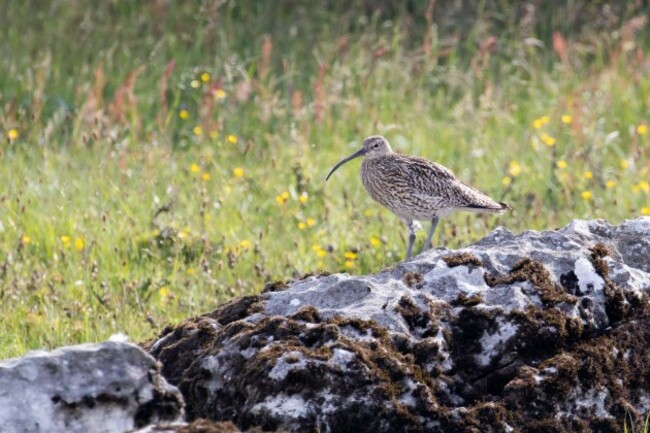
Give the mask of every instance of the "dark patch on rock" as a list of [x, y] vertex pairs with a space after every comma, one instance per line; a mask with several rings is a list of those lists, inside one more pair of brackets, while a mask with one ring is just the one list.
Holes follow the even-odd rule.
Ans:
[[261, 293], [277, 292], [278, 291], [285, 290], [288, 286], [287, 282], [281, 281], [274, 281], [276, 282], [272, 282], [266, 283]]
[[437, 325], [435, 325], [435, 319], [430, 311], [423, 311], [417, 306], [411, 297], [405, 295], [401, 297], [395, 310], [402, 316], [412, 331], [421, 333], [421, 336], [424, 338], [433, 336], [437, 334], [439, 329]]
[[451, 268], [464, 265], [466, 266], [483, 267], [483, 261], [471, 253], [467, 252], [462, 253], [452, 254], [451, 255], [443, 256], [442, 259], [447, 265], [447, 266]]
[[407, 287], [412, 288], [419, 288], [424, 279], [422, 274], [415, 272], [411, 272], [409, 271], [404, 275], [403, 280], [404, 283]]
[[550, 273], [543, 264], [528, 257], [526, 257], [517, 261], [508, 274], [505, 275], [495, 276], [486, 272], [484, 276], [485, 281], [491, 288], [501, 284], [509, 284], [527, 281], [538, 289], [540, 298], [545, 305], [553, 306], [562, 302], [573, 303], [577, 303], [577, 298], [565, 292], [562, 287], [552, 281]]
[[450, 302], [451, 305], [455, 307], [462, 306], [469, 307], [477, 305], [483, 302], [483, 298], [477, 294], [468, 297], [465, 293], [460, 293], [455, 299]]
[[286, 281], [278, 281], [270, 282], [266, 283], [261, 293], [265, 293], [281, 291], [286, 289], [291, 284], [301, 281], [305, 280], [311, 277], [321, 277], [330, 275], [330, 273], [325, 271], [319, 271], [317, 272], [311, 272], [300, 275]]

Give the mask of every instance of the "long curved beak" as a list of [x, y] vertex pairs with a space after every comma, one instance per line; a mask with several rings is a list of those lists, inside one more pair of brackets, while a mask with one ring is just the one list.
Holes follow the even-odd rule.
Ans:
[[333, 167], [329, 173], [326, 178], [326, 182], [334, 172], [341, 166], [347, 162], [358, 157], [365, 155], [366, 151], [365, 147], [360, 149], [360, 150], [342, 160]]

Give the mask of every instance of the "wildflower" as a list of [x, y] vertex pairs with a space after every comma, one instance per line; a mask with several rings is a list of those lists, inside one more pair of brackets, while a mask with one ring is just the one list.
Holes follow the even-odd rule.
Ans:
[[238, 178], [240, 178], [244, 176], [244, 169], [241, 167], [237, 167], [233, 169], [233, 175]]
[[620, 162], [620, 164], [621, 168], [626, 169], [629, 167], [629, 160], [625, 159], [621, 159]]
[[380, 239], [379, 239], [375, 237], [370, 237], [369, 241], [373, 247], [378, 247], [381, 243]]
[[7, 136], [10, 141], [12, 141], [18, 138], [19, 137], [19, 133], [17, 129], [11, 129], [7, 132]]
[[306, 223], [308, 227], [313, 227], [315, 224], [316, 223], [314, 219], [312, 218], [307, 218]]
[[79, 251], [83, 250], [84, 246], [84, 240], [81, 238], [76, 238], [75, 241], [75, 248]]
[[200, 83], [199, 80], [193, 79], [195, 80], [192, 80], [190, 84], [192, 88], [196, 88], [200, 87]]
[[201, 170], [200, 166], [197, 164], [192, 164], [190, 168], [192, 172], [197, 173], [199, 173]]
[[64, 235], [60, 237], [60, 239], [64, 247], [65, 248], [66, 248], [70, 247], [71, 243], [71, 237], [66, 235]]
[[323, 249], [320, 245], [314, 245], [312, 248], [312, 250], [316, 253], [318, 257], [324, 257], [327, 255], [327, 251]]
[[644, 215], [650, 215], [650, 206], [646, 206], [641, 209], [641, 213]]
[[614, 187], [616, 184], [616, 182], [615, 181], [610, 179], [611, 180], [607, 180], [605, 184], [606, 188], [610, 189]]
[[543, 143], [550, 147], [554, 146], [556, 143], [556, 139], [549, 135], [545, 133], [542, 133], [540, 137]]
[[367, 218], [369, 218], [373, 216], [373, 211], [370, 209], [366, 209], [364, 212], [364, 216]]
[[281, 205], [287, 202], [290, 196], [288, 192], [285, 191], [279, 195], [276, 196], [276, 202]]
[[239, 245], [241, 249], [247, 249], [251, 246], [250, 241], [246, 240], [242, 240]]
[[357, 253], [351, 251], [347, 251], [344, 253], [344, 257], [349, 260], [353, 260], [357, 258], [358, 257]]
[[218, 131], [214, 130], [213, 130], [209, 132], [209, 135], [211, 139], [214, 139], [218, 138]]
[[203, 130], [201, 126], [199, 125], [198, 125], [194, 127], [192, 131], [197, 136], [201, 136], [203, 134]]
[[238, 137], [236, 135], [230, 134], [227, 138], [228, 142], [230, 142], [232, 144], [237, 144], [238, 142]]
[[502, 184], [504, 187], [508, 187], [512, 182], [512, 178], [509, 176], [504, 176], [502, 180]]
[[558, 160], [556, 164], [557, 168], [562, 169], [566, 168], [567, 166], [567, 162], [563, 160]]
[[209, 173], [205, 173], [202, 175], [202, 179], [205, 181], [207, 181], [211, 179], [211, 175]]
[[299, 202], [305, 204], [303, 203], [307, 203], [308, 199], [308, 194], [305, 192], [303, 192], [298, 198]]
[[182, 239], [188, 238], [190, 235], [190, 230], [187, 228], [185, 228], [178, 233], [178, 237]]
[[585, 200], [590, 200], [592, 197], [592, 193], [589, 191], [584, 191], [581, 193], [581, 197]]
[[354, 262], [350, 260], [346, 260], [344, 265], [346, 269], [354, 269], [356, 267], [355, 262]]
[[194, 268], [188, 268], [186, 271], [187, 275], [194, 275], [196, 272]]
[[203, 72], [200, 77], [202, 82], [206, 83], [210, 81], [210, 74], [206, 72]]
[[514, 177], [518, 176], [520, 174], [522, 169], [520, 165], [517, 161], [514, 160], [509, 163], [509, 166], [508, 171], [511, 176]]
[[160, 297], [164, 299], [168, 298], [171, 294], [169, 290], [165, 287], [164, 286], [159, 289], [159, 293]]
[[178, 114], [180, 119], [185, 120], [189, 118], [189, 114], [188, 110], [183, 109], [181, 110], [180, 110]]
[[533, 122], [533, 126], [535, 129], [539, 129], [550, 122], [550, 117], [548, 116], [543, 116], [539, 118], [534, 120]]
[[650, 192], [650, 183], [647, 181], [642, 181], [638, 183], [638, 186], [639, 190], [640, 190], [647, 193], [648, 192]]
[[23, 244], [27, 244], [31, 243], [31, 238], [29, 236], [25, 235], [23, 235], [21, 239]]
[[646, 135], [648, 132], [648, 126], [644, 124], [641, 124], [637, 126], [636, 131], [639, 135]]
[[307, 226], [305, 222], [300, 221], [298, 224], [298, 228], [301, 230], [304, 230]]
[[571, 115], [565, 114], [561, 116], [561, 122], [565, 124], [571, 124], [573, 120]]
[[222, 100], [226, 98], [226, 92], [222, 89], [216, 89], [214, 92], [214, 97], [219, 100]]
[[586, 179], [592, 179], [593, 177], [593, 173], [590, 171], [586, 171], [583, 173], [583, 177]]

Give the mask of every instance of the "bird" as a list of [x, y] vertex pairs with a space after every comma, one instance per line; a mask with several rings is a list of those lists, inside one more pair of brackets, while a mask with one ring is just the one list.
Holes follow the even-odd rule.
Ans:
[[460, 180], [446, 167], [423, 158], [394, 153], [387, 139], [379, 135], [373, 135], [364, 140], [361, 149], [337, 163], [330, 171], [326, 178], [326, 182], [339, 167], [353, 159], [360, 157], [364, 157], [361, 167], [361, 180], [365, 190], [372, 199], [390, 210], [402, 220], [408, 229], [409, 239], [406, 258], [411, 258], [417, 230], [420, 226], [418, 221], [428, 221], [431, 225], [422, 252], [430, 250], [432, 238], [440, 219], [455, 211], [463, 211], [499, 214], [511, 208], [508, 204], [496, 201]]

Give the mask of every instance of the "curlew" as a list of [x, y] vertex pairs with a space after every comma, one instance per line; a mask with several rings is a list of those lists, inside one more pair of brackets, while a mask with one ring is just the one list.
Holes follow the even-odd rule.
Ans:
[[364, 157], [361, 167], [361, 178], [363, 186], [371, 198], [397, 215], [405, 224], [409, 233], [409, 242], [407, 250], [407, 258], [411, 257], [419, 221], [430, 221], [431, 225], [422, 253], [430, 248], [432, 238], [440, 218], [454, 211], [465, 211], [489, 213], [501, 213], [510, 208], [507, 204], [498, 202], [461, 181], [448, 169], [441, 165], [422, 158], [398, 154], [393, 152], [387, 140], [381, 136], [371, 136], [365, 139], [360, 150], [337, 163], [328, 174], [326, 181], [343, 164], [358, 157]]

